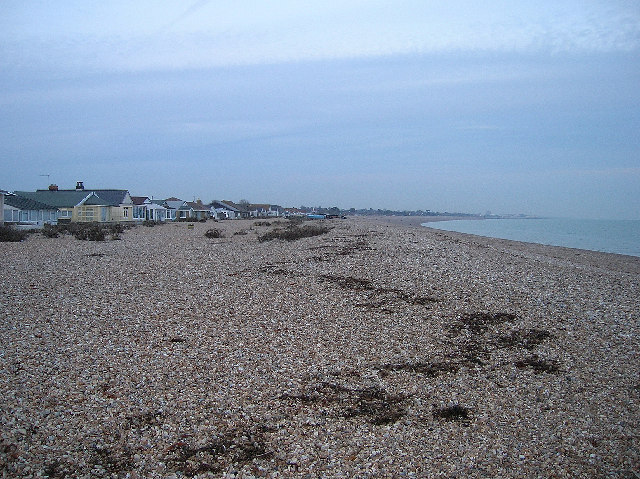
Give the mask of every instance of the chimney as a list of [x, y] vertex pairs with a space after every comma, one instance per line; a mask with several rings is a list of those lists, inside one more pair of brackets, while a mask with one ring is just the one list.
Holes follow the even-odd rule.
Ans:
[[51, 191], [58, 191], [58, 185], [54, 184], [50, 184], [52, 185], [49, 185], [48, 190]]
[[81, 191], [84, 190], [84, 186], [82, 181], [78, 181], [76, 185], [76, 189], [77, 191]]

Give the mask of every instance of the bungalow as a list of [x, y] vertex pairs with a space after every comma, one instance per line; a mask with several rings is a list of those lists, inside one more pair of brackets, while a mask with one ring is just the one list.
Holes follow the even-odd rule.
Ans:
[[194, 217], [194, 212], [192, 207], [185, 201], [183, 205], [178, 208], [177, 213], [177, 219], [180, 220], [187, 220]]
[[153, 200], [153, 202], [161, 205], [167, 208], [167, 220], [171, 220], [174, 221], [181, 217], [186, 219], [188, 208], [184, 209], [186, 205], [186, 201], [173, 197], [163, 200]]
[[256, 217], [277, 217], [282, 215], [284, 210], [283, 208], [277, 205], [263, 204], [251, 204], [246, 207], [249, 211], [251, 216]]
[[148, 197], [142, 197], [134, 196], [136, 197], [131, 197], [133, 202], [133, 216], [134, 220], [140, 222], [145, 221], [150, 221], [163, 222], [167, 220], [167, 213], [168, 209], [164, 206], [155, 202]]
[[17, 195], [55, 207], [59, 210], [58, 222], [130, 222], [134, 221], [133, 216], [133, 202], [128, 190], [103, 189], [85, 190], [82, 182], [78, 182], [75, 190], [59, 190], [56, 185], [52, 185], [46, 190], [36, 190], [35, 192], [17, 191]]
[[266, 217], [268, 216], [268, 212], [270, 208], [270, 205], [266, 204], [249, 204], [251, 205], [247, 205], [247, 209], [248, 209], [252, 217]]
[[247, 209], [240, 205], [234, 203], [230, 201], [223, 201], [213, 200], [209, 206], [215, 213], [215, 217], [219, 219], [232, 219], [249, 218], [251, 215]]
[[3, 190], [0, 190], [0, 226], [4, 226], [4, 196], [7, 192]]
[[2, 209], [5, 223], [20, 225], [28, 225], [29, 227], [40, 228], [47, 224], [57, 224], [58, 216], [58, 208], [27, 198], [14, 194], [8, 194], [4, 196], [4, 206]]
[[208, 219], [212, 217], [211, 209], [203, 204], [201, 200], [194, 202], [187, 202], [187, 205], [190, 209], [191, 216], [190, 217], [194, 219], [199, 221]]
[[306, 213], [303, 209], [291, 207], [292, 208], [284, 208], [283, 211], [283, 215], [286, 216], [304, 216]]

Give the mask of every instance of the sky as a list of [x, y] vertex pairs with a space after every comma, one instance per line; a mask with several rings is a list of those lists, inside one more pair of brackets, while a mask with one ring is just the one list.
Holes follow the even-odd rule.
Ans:
[[512, 213], [582, 218], [640, 219], [640, 3], [636, 0], [489, 0], [482, 2], [467, 0], [367, 0], [191, 1], [3, 0], [0, 9], [0, 189], [33, 190], [53, 184], [72, 189], [79, 180], [88, 188], [121, 188], [137, 196], [240, 200], [283, 205], [507, 214]]

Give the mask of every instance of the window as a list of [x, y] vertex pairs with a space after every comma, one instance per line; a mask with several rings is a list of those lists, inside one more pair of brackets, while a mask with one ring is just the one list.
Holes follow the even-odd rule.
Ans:
[[79, 220], [93, 221], [94, 220], [95, 212], [93, 207], [80, 207], [78, 212]]
[[128, 208], [123, 208], [123, 216], [124, 218], [128, 218]]

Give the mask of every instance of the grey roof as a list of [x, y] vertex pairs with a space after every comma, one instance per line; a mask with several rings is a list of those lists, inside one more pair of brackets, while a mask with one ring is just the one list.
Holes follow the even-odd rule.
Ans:
[[119, 206], [124, 200], [128, 193], [128, 190], [112, 190], [108, 189], [98, 190], [90, 190], [38, 190], [34, 192], [20, 191], [14, 192], [18, 195], [46, 204], [54, 206], [58, 208], [71, 208], [78, 205], [86, 198], [93, 193], [97, 198], [92, 197], [87, 199], [86, 205], [96, 205]]
[[113, 206], [118, 206], [124, 202], [126, 197], [128, 193], [128, 190], [104, 189], [93, 189], [89, 190], [84, 190], [90, 192], [94, 192], [98, 197], [107, 202], [108, 205]]
[[134, 205], [144, 205], [147, 199], [148, 201], [149, 197], [145, 196], [131, 196], [131, 198], [133, 202]]
[[231, 211], [238, 212], [247, 211], [246, 209], [230, 201], [225, 201], [215, 200], [210, 204], [215, 208], [225, 208]]
[[36, 192], [20, 191], [15, 192], [17, 195], [59, 208], [72, 208], [80, 203], [90, 193], [87, 191], [63, 190], [54, 191], [48, 190], [37, 190]]
[[100, 197], [94, 192], [90, 192], [88, 196], [86, 196], [86, 198], [82, 203], [83, 205], [110, 206], [115, 206], [104, 199]]
[[50, 205], [28, 198], [13, 194], [15, 195], [5, 195], [5, 204], [22, 210], [57, 210], [57, 207]]
[[210, 211], [210, 207], [201, 203], [193, 202], [187, 202], [187, 206], [188, 206], [195, 211]]
[[167, 208], [174, 209], [178, 210], [179, 209], [183, 206], [185, 202], [182, 200], [165, 200], [163, 203]]

